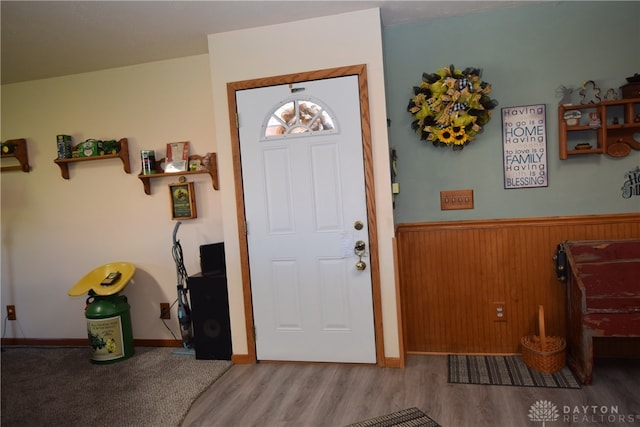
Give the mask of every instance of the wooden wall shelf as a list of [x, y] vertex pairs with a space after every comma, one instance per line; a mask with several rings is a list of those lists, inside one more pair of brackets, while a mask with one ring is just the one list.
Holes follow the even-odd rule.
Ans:
[[[571, 156], [590, 154], [608, 154], [613, 157], [621, 157], [629, 154], [631, 149], [640, 150], [640, 141], [634, 139], [634, 135], [640, 133], [640, 122], [635, 121], [640, 115], [640, 98], [629, 98], [620, 100], [606, 101], [599, 103], [572, 105], [561, 105], [558, 108], [559, 156], [563, 161]], [[576, 125], [568, 125], [564, 118], [565, 112], [575, 110], [581, 111], [582, 117]], [[589, 114], [593, 114], [600, 122], [600, 127], [596, 128], [589, 126]], [[618, 122], [614, 124], [614, 118], [617, 118]]]
[[[210, 175], [212, 181], [212, 185], [215, 190], [219, 190], [217, 163], [217, 157], [216, 153], [211, 153], [211, 158], [209, 164], [209, 168], [207, 169], [192, 171], [186, 171], [167, 173], [159, 166], [164, 163], [165, 159], [163, 158], [156, 162], [156, 167], [159, 171], [158, 173], [150, 174], [141, 174], [137, 176], [143, 183], [145, 194], [150, 195], [151, 193], [151, 180], [164, 177], [177, 176], [182, 176], [205, 173]], [[190, 155], [188, 160], [200, 160], [202, 163], [206, 156], [194, 155]]]
[[65, 179], [70, 179], [69, 170], [69, 164], [79, 162], [102, 160], [108, 159], [119, 158], [121, 159], [125, 173], [131, 173], [128, 145], [128, 141], [125, 137], [118, 141], [120, 148], [117, 154], [107, 154], [98, 156], [82, 157], [63, 159], [55, 159], [54, 162], [60, 167], [62, 176]]
[[20, 138], [22, 139], [16, 139], [8, 140], [2, 144], [11, 147], [12, 152], [8, 153], [2, 152], [1, 157], [4, 158], [15, 158], [21, 164], [17, 165], [5, 166], [0, 167], [2, 172], [9, 171], [17, 171], [30, 172], [31, 168], [29, 163], [26, 139]]

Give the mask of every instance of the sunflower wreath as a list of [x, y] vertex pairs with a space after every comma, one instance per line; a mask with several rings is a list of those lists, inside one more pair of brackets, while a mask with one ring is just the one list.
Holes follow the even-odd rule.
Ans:
[[414, 120], [411, 125], [412, 129], [419, 133], [421, 140], [431, 141], [434, 146], [452, 146], [454, 150], [462, 150], [466, 144], [472, 141], [489, 121], [491, 117], [491, 110], [499, 104], [488, 96], [491, 91], [491, 84], [481, 81], [479, 69], [473, 68], [467, 68], [461, 71], [451, 66], [437, 70], [434, 74], [423, 73], [421, 86], [414, 87], [414, 94], [407, 108]]

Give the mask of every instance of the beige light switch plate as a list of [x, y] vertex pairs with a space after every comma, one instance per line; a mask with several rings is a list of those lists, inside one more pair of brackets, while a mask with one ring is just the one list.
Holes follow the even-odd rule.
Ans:
[[442, 191], [440, 192], [441, 210], [449, 210], [470, 209], [474, 209], [473, 189], [466, 189], [464, 190], [458, 190]]

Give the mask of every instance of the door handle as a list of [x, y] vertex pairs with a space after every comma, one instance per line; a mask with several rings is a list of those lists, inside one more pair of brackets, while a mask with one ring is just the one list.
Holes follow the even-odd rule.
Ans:
[[364, 241], [360, 240], [358, 240], [355, 244], [354, 249], [354, 253], [359, 257], [359, 261], [356, 264], [356, 268], [358, 271], [362, 271], [366, 269], [366, 264], [362, 259], [362, 258], [365, 254], [366, 245]]

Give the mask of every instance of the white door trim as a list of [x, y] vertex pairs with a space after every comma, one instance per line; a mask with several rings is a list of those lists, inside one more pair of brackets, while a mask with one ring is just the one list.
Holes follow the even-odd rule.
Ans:
[[364, 160], [365, 187], [367, 206], [373, 303], [374, 307], [374, 325], [376, 345], [376, 359], [379, 366], [385, 366], [382, 314], [381, 286], [377, 237], [377, 228], [372, 150], [372, 144], [369, 112], [368, 87], [366, 65], [354, 65], [343, 67], [227, 83], [227, 94], [231, 134], [231, 142], [236, 198], [236, 207], [242, 274], [242, 281], [248, 352], [248, 363], [257, 363], [256, 357], [253, 310], [252, 304], [248, 256], [248, 246], [246, 234], [245, 210], [242, 181], [242, 167], [240, 157], [240, 144], [237, 121], [236, 91], [274, 85], [291, 84], [300, 82], [352, 75], [357, 75], [360, 93], [362, 139]]

